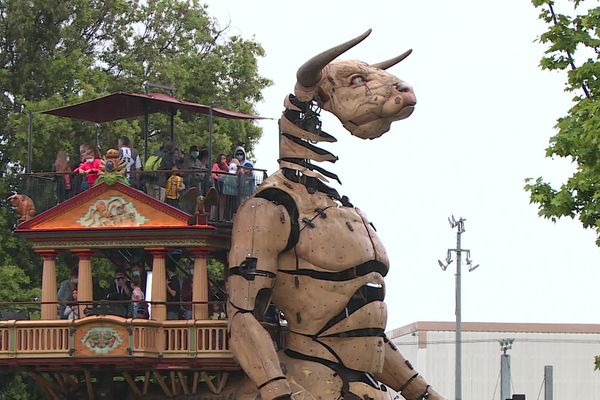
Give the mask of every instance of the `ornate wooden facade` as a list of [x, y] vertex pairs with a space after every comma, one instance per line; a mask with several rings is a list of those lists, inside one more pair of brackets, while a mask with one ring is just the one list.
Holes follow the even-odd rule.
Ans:
[[[43, 260], [41, 307], [41, 320], [0, 321], [0, 368], [18, 368], [28, 372], [38, 383], [48, 398], [96, 398], [110, 395], [119, 398], [188, 396], [192, 398], [202, 387], [217, 395], [227, 383], [229, 371], [240, 370], [229, 349], [226, 321], [209, 320], [207, 258], [215, 253], [224, 253], [229, 249], [230, 232], [226, 229], [198, 223], [198, 219], [118, 182], [112, 186], [102, 183], [19, 225], [14, 233], [27, 239]], [[91, 258], [98, 250], [115, 248], [143, 249], [152, 256], [151, 319], [133, 319], [110, 315], [94, 315], [75, 320], [59, 320], [57, 315], [57, 291], [56, 258], [59, 252], [68, 251], [78, 256], [78, 301], [82, 304], [94, 301]], [[194, 257], [193, 303], [192, 320], [167, 320], [165, 257], [170, 248], [181, 249]]]

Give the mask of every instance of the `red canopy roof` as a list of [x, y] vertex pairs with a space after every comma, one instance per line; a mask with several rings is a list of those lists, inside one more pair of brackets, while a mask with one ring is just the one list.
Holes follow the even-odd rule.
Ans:
[[[142, 116], [146, 113], [167, 112], [172, 112], [180, 110], [209, 115], [209, 106], [178, 99], [162, 93], [150, 93], [146, 94], [118, 92], [81, 103], [46, 111], [42, 113], [53, 115], [84, 120], [99, 123]], [[269, 119], [265, 117], [255, 116], [219, 108], [212, 108], [213, 116], [234, 119]]]

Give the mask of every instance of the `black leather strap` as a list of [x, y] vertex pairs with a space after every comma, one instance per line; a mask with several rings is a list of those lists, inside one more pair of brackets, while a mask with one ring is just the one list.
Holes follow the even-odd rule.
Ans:
[[274, 203], [285, 207], [289, 215], [291, 223], [291, 231], [285, 249], [282, 251], [285, 252], [295, 247], [299, 239], [299, 222], [298, 224], [299, 214], [297, 206], [293, 198], [283, 190], [275, 188], [268, 188], [255, 194], [255, 198], [262, 198], [270, 201]]

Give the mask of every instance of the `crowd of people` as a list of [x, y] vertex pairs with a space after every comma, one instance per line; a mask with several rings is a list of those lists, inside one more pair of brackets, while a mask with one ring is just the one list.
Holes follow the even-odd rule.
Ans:
[[[123, 136], [118, 139], [118, 149], [120, 158], [124, 161], [126, 178], [131, 186], [161, 201], [188, 212], [194, 212], [197, 196], [207, 196], [213, 187], [218, 196], [217, 205], [210, 210], [210, 219], [231, 220], [242, 198], [249, 196], [255, 190], [254, 163], [248, 159], [244, 146], [238, 146], [231, 155], [220, 153], [211, 166], [208, 151], [193, 144], [186, 153], [169, 141], [143, 162], [139, 153], [133, 148], [128, 137]], [[58, 202], [62, 202], [94, 185], [99, 176], [101, 163], [101, 154], [96, 146], [83, 144], [79, 149], [79, 158], [74, 164], [66, 151], [60, 150], [57, 154], [54, 166]]]
[[[159, 200], [192, 214], [196, 209], [183, 209], [186, 204], [196, 205], [196, 197], [216, 193], [216, 203], [210, 210], [209, 219], [223, 221], [231, 220], [242, 199], [252, 194], [256, 185], [254, 167], [243, 146], [236, 147], [231, 155], [220, 153], [210, 165], [208, 151], [192, 144], [186, 154], [169, 141], [144, 161], [140, 155], [132, 146], [129, 138], [121, 136], [117, 144], [119, 156], [124, 162], [126, 178], [131, 186]], [[146, 295], [146, 269], [140, 264], [125, 265], [116, 265], [114, 279], [108, 289], [94, 288], [95, 302], [85, 304], [77, 300], [77, 268], [73, 269], [69, 278], [60, 283], [57, 295], [59, 318], [64, 319], [76, 319], [95, 314], [110, 314], [133, 318], [149, 318], [150, 310]], [[96, 146], [84, 144], [80, 146], [78, 160], [71, 160], [67, 151], [60, 150], [57, 154], [54, 166], [58, 202], [62, 202], [92, 187], [99, 177], [102, 159], [100, 151]], [[193, 274], [189, 271], [179, 275], [177, 265], [167, 263], [167, 319], [192, 319], [192, 288]], [[209, 319], [225, 319], [225, 309], [215, 298], [215, 303], [209, 304]]]
[[[84, 304], [78, 301], [77, 293], [78, 277], [77, 269], [72, 270], [68, 279], [61, 282], [57, 293], [57, 300], [59, 304], [59, 318], [64, 319], [78, 319], [90, 315], [108, 314], [131, 318], [139, 318], [146, 319], [150, 318], [149, 305], [145, 296], [146, 290], [146, 271], [140, 264], [134, 263], [129, 270], [117, 269], [114, 276], [114, 280], [107, 289], [103, 290], [103, 295], [99, 296], [102, 300]], [[168, 263], [166, 270], [167, 275], [166, 298], [167, 320], [187, 320], [193, 318], [192, 297], [193, 274], [179, 275], [176, 264]], [[226, 319], [223, 305], [219, 302], [214, 300], [209, 304], [210, 319]]]

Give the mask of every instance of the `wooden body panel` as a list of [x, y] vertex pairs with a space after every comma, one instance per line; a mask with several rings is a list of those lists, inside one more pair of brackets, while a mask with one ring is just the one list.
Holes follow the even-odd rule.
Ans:
[[[318, 280], [303, 276], [296, 276], [279, 272], [273, 295], [273, 302], [285, 313], [290, 330], [304, 334], [311, 335], [317, 334], [332, 318], [343, 312], [353, 294], [360, 288], [369, 283], [383, 284], [383, 277], [375, 272], [347, 281], [332, 281]], [[377, 322], [370, 322], [378, 327], [386, 324], [386, 315], [381, 315], [382, 320]], [[353, 329], [373, 327], [360, 325]], [[296, 299], [302, 299], [301, 303]]]
[[367, 304], [362, 307], [325, 331], [320, 335], [321, 337], [350, 331], [354, 329], [358, 326], [385, 330], [387, 319], [387, 308], [384, 302], [380, 301], [376, 301]]

